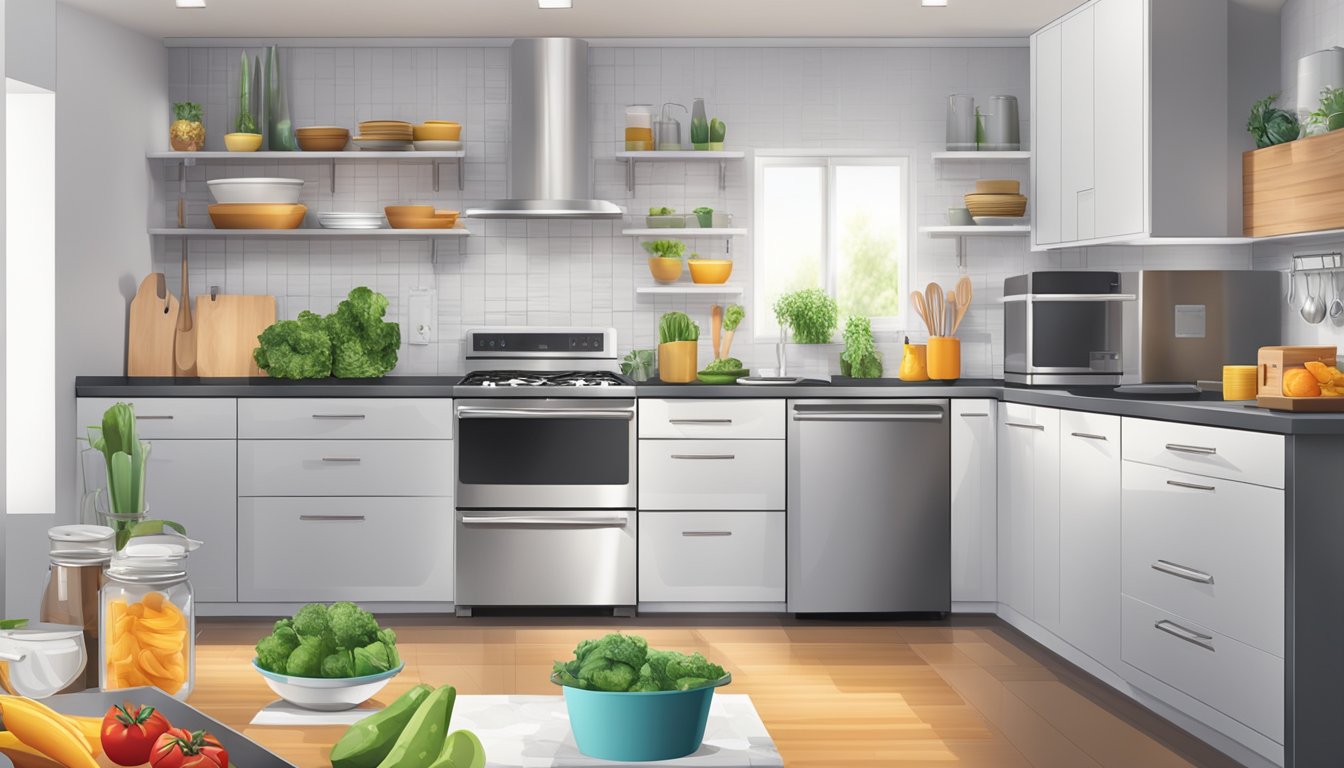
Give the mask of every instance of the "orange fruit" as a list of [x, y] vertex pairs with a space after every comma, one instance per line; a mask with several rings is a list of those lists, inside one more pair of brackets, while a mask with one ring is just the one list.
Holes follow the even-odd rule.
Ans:
[[1322, 394], [1320, 386], [1315, 375], [1310, 371], [1304, 368], [1285, 370], [1283, 377], [1282, 390], [1283, 395], [1290, 397], [1318, 397]]
[[1315, 379], [1321, 384], [1326, 384], [1332, 382], [1333, 376], [1330, 367], [1323, 363], [1318, 361], [1309, 361], [1304, 364], [1306, 370], [1312, 373]]

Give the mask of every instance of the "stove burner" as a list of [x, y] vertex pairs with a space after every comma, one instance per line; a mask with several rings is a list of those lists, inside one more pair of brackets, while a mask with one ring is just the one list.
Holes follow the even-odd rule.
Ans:
[[505, 387], [595, 387], [626, 386], [630, 383], [614, 373], [596, 371], [540, 372], [506, 371], [483, 371], [469, 374], [461, 381], [460, 386]]

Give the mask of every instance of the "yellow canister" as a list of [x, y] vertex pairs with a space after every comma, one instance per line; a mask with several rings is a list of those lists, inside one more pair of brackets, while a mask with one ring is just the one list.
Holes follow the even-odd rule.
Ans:
[[1252, 365], [1228, 365], [1223, 367], [1223, 399], [1229, 401], [1251, 400], [1256, 399], [1258, 390], [1257, 382], [1258, 366]]
[[694, 341], [681, 341], [658, 344], [658, 378], [665, 383], [689, 383], [695, 381], [698, 368], [697, 361], [697, 351], [698, 343]]
[[907, 337], [904, 347], [903, 355], [899, 369], [898, 376], [900, 380], [910, 382], [920, 382], [929, 380], [926, 362], [926, 345], [911, 344]]
[[960, 367], [961, 357], [960, 340], [955, 337], [930, 337], [928, 341], [927, 360], [928, 377], [935, 380], [954, 380], [960, 378]]

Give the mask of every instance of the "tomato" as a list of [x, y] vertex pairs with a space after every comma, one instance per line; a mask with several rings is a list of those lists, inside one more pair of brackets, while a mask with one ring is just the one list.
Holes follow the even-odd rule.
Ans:
[[153, 707], [132, 705], [128, 703], [111, 707], [104, 717], [100, 731], [101, 746], [109, 759], [120, 766], [138, 766], [148, 762], [154, 745], [160, 736], [171, 728], [169, 721]]
[[150, 762], [154, 768], [229, 768], [228, 753], [219, 741], [212, 735], [202, 730], [191, 732], [181, 728], [172, 728], [160, 735], [153, 747]]

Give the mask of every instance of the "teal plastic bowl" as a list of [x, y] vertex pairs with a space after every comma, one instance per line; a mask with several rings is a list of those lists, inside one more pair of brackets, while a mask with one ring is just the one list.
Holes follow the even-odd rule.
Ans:
[[675, 759], [691, 754], [701, 748], [714, 690], [731, 682], [730, 673], [710, 686], [684, 691], [644, 692], [609, 692], [588, 690], [564, 686], [552, 675], [552, 683], [562, 685], [572, 731], [579, 751], [590, 757], [613, 761], [646, 762]]

